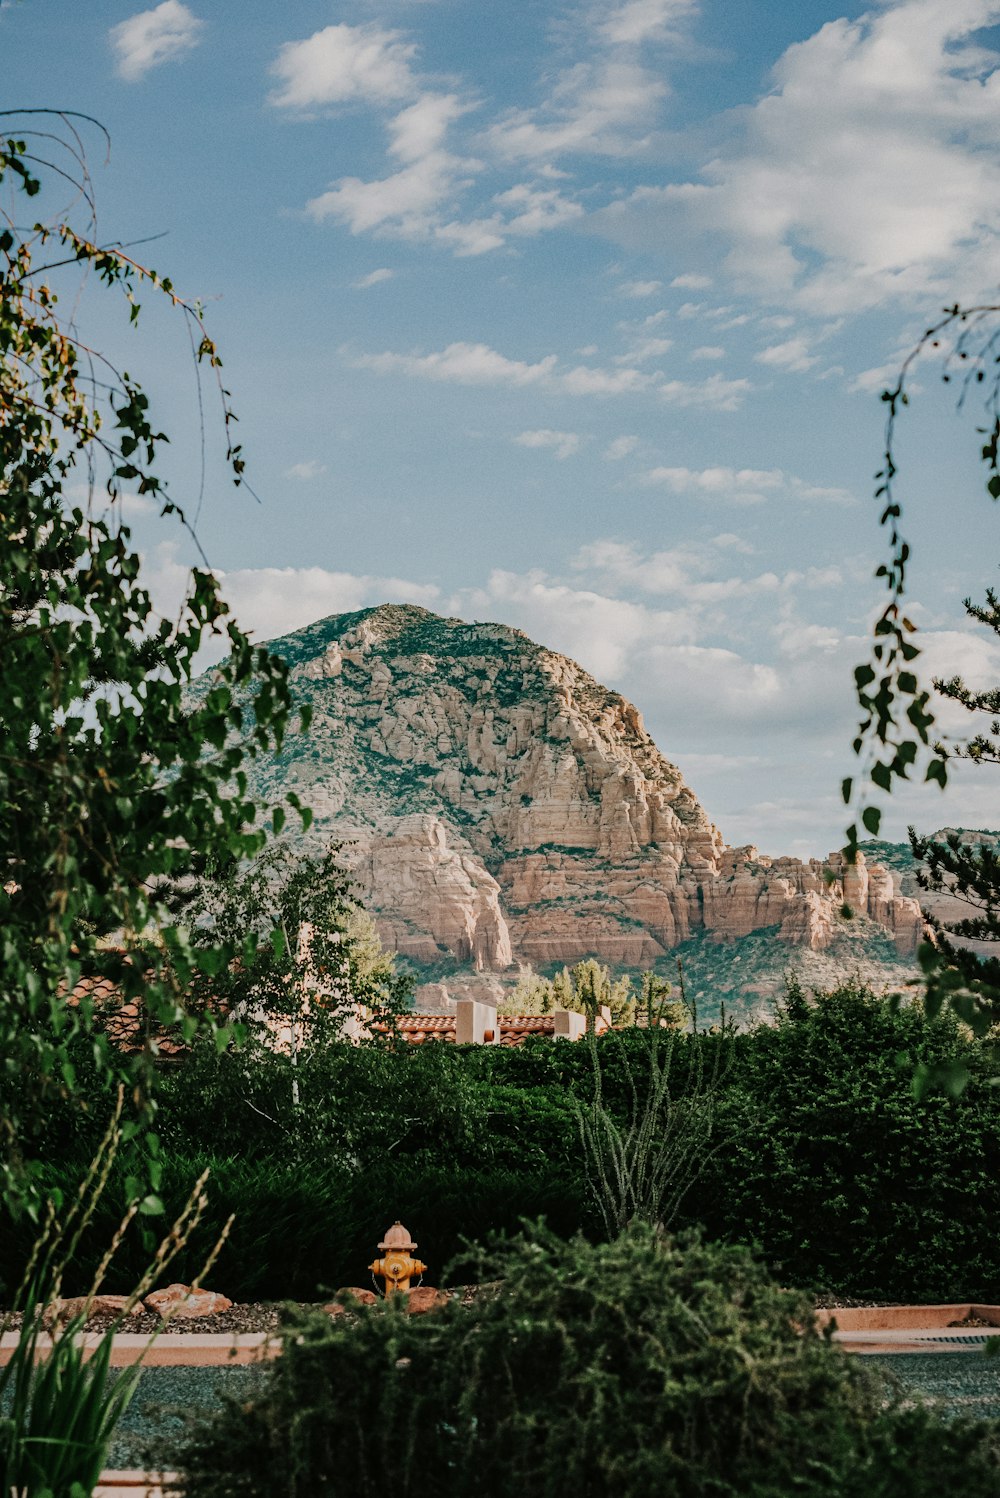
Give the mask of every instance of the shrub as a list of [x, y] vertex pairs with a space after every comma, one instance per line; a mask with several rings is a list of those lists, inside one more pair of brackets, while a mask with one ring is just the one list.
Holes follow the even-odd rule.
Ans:
[[248, 1498], [253, 1495], [433, 1498], [558, 1498], [570, 1492], [585, 1498], [783, 1498], [789, 1494], [855, 1498], [915, 1498], [942, 1490], [993, 1498], [999, 1471], [994, 1435], [971, 1427], [944, 1427], [925, 1412], [900, 1410], [875, 1378], [814, 1331], [805, 1297], [778, 1290], [747, 1251], [667, 1238], [637, 1225], [611, 1244], [563, 1243], [539, 1228], [480, 1261], [481, 1276], [503, 1279], [498, 1290], [415, 1319], [393, 1302], [350, 1317], [296, 1318], [285, 1330], [284, 1350], [256, 1398], [229, 1406], [191, 1434], [176, 1463], [186, 1498]]
[[[857, 1296], [896, 1300], [996, 1300], [1000, 1295], [1000, 1263], [991, 1224], [1000, 1212], [1000, 1089], [991, 1083], [991, 1058], [980, 1044], [964, 1039], [951, 1018], [931, 1022], [916, 1008], [899, 1009], [850, 983], [809, 1006], [796, 998], [775, 1025], [738, 1037], [731, 1084], [716, 1113], [720, 1150], [709, 1163], [685, 1208], [713, 1236], [757, 1242], [784, 1280]], [[973, 1075], [962, 1096], [915, 1096], [912, 1081], [917, 1064], [936, 1065], [963, 1060]]]

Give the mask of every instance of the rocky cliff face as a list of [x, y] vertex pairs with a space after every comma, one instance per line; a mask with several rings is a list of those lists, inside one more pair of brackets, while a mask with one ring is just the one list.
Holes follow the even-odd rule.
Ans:
[[350, 841], [346, 852], [387, 945], [427, 965], [449, 956], [486, 975], [523, 963], [571, 962], [589, 955], [630, 966], [650, 964], [698, 931], [723, 941], [775, 926], [783, 940], [822, 952], [844, 926], [844, 906], [891, 932], [901, 955], [914, 952], [922, 930], [918, 903], [900, 896], [883, 867], [761, 857], [752, 847], [730, 848], [678, 771], [657, 749], [633, 704], [596, 683], [580, 666], [502, 625], [464, 623], [409, 606], [387, 606], [323, 620], [273, 645], [290, 662], [296, 692], [313, 706], [311, 730], [290, 739], [281, 758], [262, 772], [264, 792], [293, 787], [316, 811], [313, 836]]

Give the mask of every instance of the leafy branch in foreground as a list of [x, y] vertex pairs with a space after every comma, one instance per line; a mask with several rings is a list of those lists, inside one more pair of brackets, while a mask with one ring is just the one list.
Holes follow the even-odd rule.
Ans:
[[[60, 115], [56, 133], [10, 114], [0, 115], [0, 1102], [0, 1198], [38, 1214], [32, 1162], [32, 1134], [52, 1095], [77, 1093], [69, 1042], [81, 1035], [91, 1038], [108, 1081], [120, 1074], [147, 1120], [157, 1027], [179, 1024], [189, 1036], [198, 1025], [184, 1004], [193, 973], [227, 960], [229, 954], [196, 950], [167, 908], [165, 891], [209, 853], [239, 858], [259, 853], [264, 842], [241, 768], [246, 757], [278, 748], [291, 710], [286, 667], [238, 629], [208, 567], [195, 569], [176, 618], [160, 617], [145, 586], [122, 514], [128, 495], [150, 496], [167, 516], [188, 524], [155, 471], [163, 441], [140, 385], [85, 343], [76, 318], [60, 314], [60, 289], [68, 282], [74, 297], [88, 277], [124, 298], [130, 323], [139, 315], [137, 291], [143, 284], [177, 308], [190, 329], [197, 362], [218, 373], [220, 362], [197, 305], [179, 298], [168, 280], [97, 239], [91, 179], [74, 117]], [[127, 1062], [111, 1051], [95, 1028], [91, 1001], [66, 1002], [84, 976], [108, 977], [126, 1000], [141, 996], [150, 1024], [143, 1052]], [[227, 652], [209, 692], [194, 706], [184, 698], [199, 650], [216, 637]], [[230, 435], [233, 415], [220, 380], [227, 457], [235, 483], [242, 480], [243, 457]], [[75, 195], [69, 210], [22, 223], [67, 182]]]
[[[909, 381], [916, 363], [941, 350], [944, 360], [943, 381], [961, 380], [960, 407], [972, 388], [986, 384], [986, 427], [976, 428], [982, 440], [981, 456], [987, 470], [986, 491], [994, 501], [1000, 498], [1000, 326], [996, 326], [1000, 303], [963, 307], [955, 304], [927, 331], [903, 361], [895, 386], [881, 394], [887, 408], [883, 467], [878, 471], [875, 497], [881, 502], [880, 524], [888, 531], [890, 556], [875, 570], [890, 595], [874, 627], [871, 659], [854, 669], [857, 698], [862, 714], [852, 749], [863, 761], [861, 781], [890, 794], [896, 781], [908, 779], [922, 754], [927, 759], [925, 779], [946, 786], [948, 749], [930, 739], [935, 720], [930, 691], [918, 678], [916, 663], [920, 654], [914, 622], [903, 612], [910, 547], [901, 530], [902, 508], [897, 492], [896, 431], [900, 414], [909, 404]], [[882, 814], [875, 804], [862, 807], [860, 820], [866, 833], [877, 837]], [[844, 803], [851, 804], [856, 785], [851, 777], [842, 784]], [[848, 848], [854, 853], [859, 842], [857, 821], [848, 830]]]
[[[993, 718], [989, 734], [980, 733], [963, 746], [948, 745], [934, 736], [937, 720], [930, 687], [920, 679], [917, 627], [905, 611], [904, 600], [911, 549], [903, 534], [896, 454], [897, 424], [910, 399], [909, 386], [917, 361], [941, 355], [944, 383], [959, 382], [959, 409], [975, 389], [985, 387], [985, 425], [977, 427], [988, 496], [1000, 500], [1000, 303], [987, 303], [965, 307], [956, 303], [927, 331], [903, 361], [895, 385], [881, 396], [887, 407], [884, 462], [878, 473], [875, 494], [881, 505], [880, 523], [889, 533], [889, 557], [876, 570], [889, 596], [874, 626], [871, 656], [855, 668], [855, 688], [861, 715], [852, 750], [862, 762], [860, 775], [843, 780], [842, 797], [849, 806], [861, 788], [860, 814], [847, 829], [846, 854], [856, 857], [861, 832], [877, 837], [882, 815], [880, 806], [866, 797], [869, 784], [887, 796], [922, 765], [925, 781], [947, 787], [950, 759], [965, 758], [979, 764], [997, 760], [996, 738], [1000, 737], [1000, 691], [970, 692], [961, 678], [931, 683], [939, 692], [974, 712], [985, 712]], [[947, 998], [968, 1022], [985, 1031], [1000, 1002], [997, 973], [955, 956], [956, 948], [945, 940], [923, 946], [920, 957], [928, 978], [926, 1001], [933, 1015]], [[929, 859], [924, 887], [955, 892], [980, 905], [977, 930], [954, 928], [955, 935], [1000, 936], [995, 906], [999, 891], [990, 888], [990, 871], [977, 856], [946, 848], [932, 856], [933, 840], [911, 837], [916, 856]], [[996, 597], [990, 592], [985, 607], [965, 599], [966, 612], [975, 620], [995, 628], [1000, 619]]]

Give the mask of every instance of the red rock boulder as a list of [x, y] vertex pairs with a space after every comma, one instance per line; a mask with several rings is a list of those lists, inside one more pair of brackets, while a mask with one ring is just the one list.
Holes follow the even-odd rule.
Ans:
[[191, 1318], [214, 1315], [231, 1309], [232, 1301], [220, 1293], [201, 1288], [194, 1290], [189, 1286], [179, 1283], [175, 1283], [146, 1297], [143, 1303], [145, 1309], [159, 1315], [162, 1319]]

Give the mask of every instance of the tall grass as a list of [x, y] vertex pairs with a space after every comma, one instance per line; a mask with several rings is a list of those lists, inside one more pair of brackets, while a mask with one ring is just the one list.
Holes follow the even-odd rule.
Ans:
[[[0, 1370], [0, 1493], [5, 1498], [89, 1498], [99, 1478], [116, 1424], [134, 1396], [141, 1376], [141, 1359], [159, 1332], [153, 1332], [136, 1363], [110, 1378], [113, 1337], [131, 1311], [184, 1250], [206, 1211], [205, 1174], [197, 1180], [173, 1225], [135, 1280], [122, 1310], [87, 1357], [83, 1332], [94, 1302], [142, 1204], [138, 1196], [129, 1201], [98, 1258], [87, 1291], [65, 1316], [61, 1295], [78, 1251], [96, 1222], [121, 1143], [122, 1090], [108, 1130], [65, 1215], [61, 1216], [51, 1196], [10, 1312], [0, 1321], [0, 1332], [7, 1332], [19, 1315], [19, 1337], [8, 1362]], [[207, 1274], [228, 1232], [228, 1224], [202, 1268]]]

